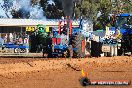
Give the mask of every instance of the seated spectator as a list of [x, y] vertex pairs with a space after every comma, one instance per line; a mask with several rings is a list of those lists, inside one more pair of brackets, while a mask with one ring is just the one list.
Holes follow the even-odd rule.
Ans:
[[4, 43], [4, 39], [2, 38], [0, 38], [0, 46], [1, 48]]

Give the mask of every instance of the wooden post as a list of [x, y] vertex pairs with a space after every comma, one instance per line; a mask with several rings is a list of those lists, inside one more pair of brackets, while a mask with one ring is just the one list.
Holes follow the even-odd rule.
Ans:
[[70, 21], [70, 36], [72, 36], [72, 21]]
[[83, 38], [82, 43], [82, 52], [85, 52], [85, 40]]
[[59, 21], [58, 28], [59, 32], [58, 30], [59, 34], [58, 32], [59, 35], [61, 31], [61, 21]]

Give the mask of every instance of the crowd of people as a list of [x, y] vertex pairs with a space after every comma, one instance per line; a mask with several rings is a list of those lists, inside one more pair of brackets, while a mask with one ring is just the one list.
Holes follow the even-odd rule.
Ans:
[[0, 46], [2, 46], [4, 44], [16, 44], [17, 45], [22, 44], [27, 46], [29, 43], [29, 36], [27, 34], [13, 33], [1, 33], [0, 36], [1, 34], [0, 39]]

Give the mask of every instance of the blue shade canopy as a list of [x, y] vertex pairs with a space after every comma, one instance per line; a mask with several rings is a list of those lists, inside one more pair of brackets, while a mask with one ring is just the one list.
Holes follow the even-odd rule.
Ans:
[[127, 13], [122, 13], [124, 14], [119, 14], [116, 16], [127, 17], [131, 15]]

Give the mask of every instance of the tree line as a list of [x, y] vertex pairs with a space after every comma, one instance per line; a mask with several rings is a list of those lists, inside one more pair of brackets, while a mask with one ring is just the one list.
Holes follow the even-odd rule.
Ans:
[[[115, 26], [115, 24], [110, 22], [111, 18], [110, 20], [108, 16], [110, 14], [116, 14], [114, 15], [121, 13], [132, 13], [132, 0], [74, 0], [73, 13], [72, 17], [73, 19], [77, 19], [81, 17], [84, 18], [92, 20], [94, 24], [94, 27], [102, 29], [107, 25], [111, 26]], [[62, 5], [61, 0], [53, 0], [54, 3], [52, 4], [48, 4], [48, 0], [40, 0], [40, 3], [43, 8], [45, 15], [48, 19], [59, 19], [63, 16], [65, 16]]]
[[[88, 18], [93, 20], [97, 20], [97, 15], [99, 11], [103, 14], [101, 15], [107, 16], [109, 14], [127, 13], [131, 13], [132, 11], [132, 0], [74, 0], [74, 5], [72, 18], [76, 18], [75, 19], [80, 17], [81, 16], [85, 18]], [[64, 16], [64, 13], [62, 5], [61, 0], [53, 0], [54, 2], [54, 4], [48, 4], [48, 0], [40, 0], [40, 3], [43, 8], [45, 14], [47, 18], [61, 18], [59, 17]]]

